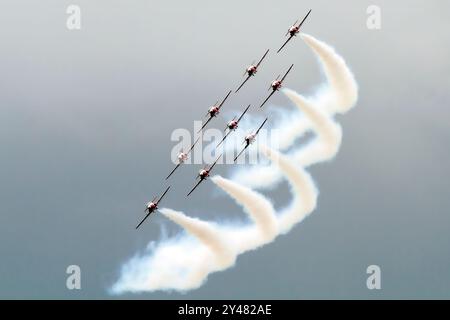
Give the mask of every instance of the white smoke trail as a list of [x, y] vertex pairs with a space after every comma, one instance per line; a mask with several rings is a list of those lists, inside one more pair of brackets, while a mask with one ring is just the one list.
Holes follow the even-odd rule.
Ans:
[[[339, 149], [342, 137], [342, 131], [339, 125], [335, 122], [322, 110], [305, 98], [293, 91], [288, 89], [283, 89], [283, 91], [303, 113], [311, 124], [311, 128], [318, 135], [315, 139], [307, 144], [303, 147], [293, 152], [291, 156], [303, 167], [316, 163], [328, 160], [333, 158]], [[267, 188], [275, 186], [282, 178], [280, 172], [276, 166], [271, 165], [265, 166], [253, 166], [249, 168], [240, 169], [237, 174], [233, 177], [236, 182], [254, 188]]]
[[[256, 227], [255, 231], [260, 233], [260, 235], [265, 239], [257, 242], [269, 243], [273, 240], [277, 233], [277, 218], [275, 214], [275, 211], [270, 201], [262, 195], [244, 186], [238, 184], [230, 180], [228, 180], [219, 176], [212, 177], [213, 182], [229, 194], [236, 202], [244, 207], [244, 211], [246, 211]], [[257, 244], [252, 245], [251, 240], [255, 237], [249, 237], [248, 241], [245, 241], [245, 245], [251, 247], [257, 246]]]
[[331, 114], [338, 113], [342, 114], [347, 112], [355, 106], [358, 96], [358, 86], [353, 74], [341, 56], [330, 46], [323, 42], [318, 40], [311, 36], [303, 33], [301, 36], [305, 42], [317, 55], [327, 78], [328, 83], [323, 90], [319, 91], [315, 99], [315, 104]]
[[286, 233], [296, 224], [300, 222], [316, 208], [318, 192], [310, 175], [301, 167], [299, 168], [292, 159], [266, 147], [261, 146], [262, 151], [272, 162], [278, 166], [289, 182], [291, 187], [291, 192], [293, 196], [293, 200], [290, 206], [281, 212], [278, 219], [278, 227], [279, 233]]
[[[336, 54], [332, 48], [310, 36], [302, 35], [303, 39], [318, 55], [327, 76], [329, 87], [314, 98], [307, 99], [289, 89], [283, 91], [302, 112], [301, 122], [297, 128], [294, 122], [285, 132], [298, 137], [310, 129], [316, 134], [316, 138], [305, 146], [293, 152], [288, 156], [270, 148], [260, 145], [259, 151], [270, 160], [270, 166], [256, 166], [249, 168], [246, 175], [234, 181], [217, 176], [210, 179], [234, 199], [248, 215], [250, 221], [245, 224], [220, 224], [202, 221], [170, 209], [160, 209], [163, 214], [186, 231], [175, 238], [160, 242], [141, 255], [134, 257], [122, 267], [120, 277], [110, 290], [112, 294], [160, 290], [173, 290], [184, 291], [197, 288], [203, 284], [209, 274], [233, 266], [238, 255], [273, 241], [279, 235], [285, 233], [311, 213], [316, 207], [318, 192], [310, 175], [304, 170], [304, 166], [331, 159], [335, 156], [341, 143], [342, 133], [340, 126], [332, 119], [333, 113], [345, 113], [355, 104], [357, 97], [357, 86], [352, 74], [341, 57]], [[292, 204], [277, 214], [269, 200], [249, 187], [269, 187], [280, 181], [284, 176], [289, 183], [293, 197]], [[293, 143], [297, 138], [290, 138], [289, 143]], [[278, 149], [283, 150], [286, 144]]]

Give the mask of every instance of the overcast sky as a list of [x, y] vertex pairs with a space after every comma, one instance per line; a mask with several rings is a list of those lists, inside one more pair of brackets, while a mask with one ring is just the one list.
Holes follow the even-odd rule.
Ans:
[[[163, 227], [170, 237], [180, 229], [160, 216], [153, 216], [138, 232], [133, 229], [142, 216], [145, 202], [165, 188], [164, 178], [170, 170], [171, 134], [175, 128], [192, 129], [193, 121], [202, 118], [207, 107], [240, 83], [244, 67], [268, 49], [277, 50], [289, 25], [313, 8], [303, 30], [335, 47], [351, 67], [361, 89], [357, 107], [338, 119], [344, 131], [342, 148], [334, 161], [309, 168], [320, 190], [318, 209], [288, 234], [269, 245], [239, 257], [235, 268], [211, 275], [202, 288], [184, 294], [160, 292], [120, 296], [140, 299], [221, 298], [254, 299], [361, 298], [450, 298], [450, 182], [450, 117], [449, 104], [450, 62], [450, 3], [446, 1], [244, 1], [210, 1], [26, 0], [3, 0], [0, 12], [0, 238], [0, 298], [109, 298], [107, 288], [117, 279], [121, 265], [151, 241], [161, 239]], [[295, 67], [286, 86], [305, 94], [312, 93], [324, 79], [315, 57], [298, 37], [280, 55], [267, 60], [262, 71], [226, 106], [231, 110], [241, 110], [243, 105], [260, 102], [272, 77], [294, 62]], [[207, 219], [243, 218], [242, 210], [233, 201], [207, 186], [187, 201], [185, 196], [200, 166], [191, 165], [181, 169], [165, 206]], [[82, 291], [66, 290], [66, 266], [74, 264], [82, 267]], [[66, 7], [72, 3], [81, 6], [81, 30], [69, 31], [66, 27]], [[382, 272], [382, 290], [366, 289], [366, 266], [378, 264]], [[371, 4], [381, 6], [381, 30], [368, 30], [366, 8]], [[286, 205], [291, 197], [285, 184], [270, 194], [278, 206]], [[280, 93], [269, 104], [292, 109], [291, 103]], [[232, 166], [218, 166], [217, 173], [227, 176]], [[223, 128], [226, 118], [218, 117], [212, 127]]]

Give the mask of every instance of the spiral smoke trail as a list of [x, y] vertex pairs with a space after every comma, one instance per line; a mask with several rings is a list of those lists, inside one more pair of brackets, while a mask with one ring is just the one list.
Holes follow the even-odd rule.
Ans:
[[[315, 97], [306, 98], [289, 89], [282, 90], [298, 109], [290, 119], [298, 120], [283, 126], [283, 131], [279, 138], [284, 140], [277, 144], [279, 151], [260, 145], [259, 152], [271, 162], [266, 166], [255, 166], [241, 170], [230, 180], [217, 175], [210, 179], [240, 205], [248, 216], [249, 222], [245, 224], [220, 224], [189, 217], [184, 213], [165, 208], [160, 210], [163, 215], [183, 228], [184, 232], [173, 238], [162, 241], [150, 247], [145, 254], [135, 256], [122, 266], [120, 277], [111, 289], [111, 294], [161, 290], [172, 290], [185, 291], [197, 288], [202, 285], [210, 273], [224, 270], [234, 265], [238, 255], [250, 250], [254, 250], [274, 240], [278, 235], [286, 233], [315, 209], [317, 202], [318, 192], [311, 177], [304, 167], [332, 159], [338, 151], [342, 137], [341, 127], [333, 120], [334, 113], [345, 113], [355, 105], [357, 98], [357, 85], [351, 72], [342, 58], [328, 45], [310, 36], [303, 34], [302, 38], [317, 55], [325, 72], [327, 79], [327, 85], [321, 88]], [[293, 198], [292, 202], [283, 210], [277, 213], [268, 199], [253, 189], [273, 187], [284, 177], [288, 180]], [[285, 156], [281, 151], [291, 147], [297, 139], [310, 130], [316, 135], [315, 139]]]

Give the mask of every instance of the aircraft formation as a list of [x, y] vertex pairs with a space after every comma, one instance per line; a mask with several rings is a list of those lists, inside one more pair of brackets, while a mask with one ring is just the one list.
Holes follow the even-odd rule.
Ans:
[[[198, 133], [204, 129], [213, 118], [217, 117], [226, 101], [232, 92], [231, 89], [220, 102], [218, 101], [208, 109], [204, 117], [207, 119], [203, 123], [201, 128]], [[237, 93], [245, 84], [249, 79], [255, 76], [261, 64], [269, 52], [268, 48], [256, 64], [254, 61], [251, 65], [247, 67], [243, 75], [245, 79], [234, 92]], [[145, 216], [136, 227], [137, 230], [152, 213], [157, 211], [160, 202], [169, 190], [171, 186], [168, 186], [161, 196], [153, 198], [153, 200], [147, 203], [145, 210]], [[219, 155], [213, 163], [202, 168], [198, 173], [196, 177], [197, 181], [187, 195], [188, 196], [205, 180], [209, 177], [214, 167], [222, 155]], [[294, 65], [292, 63], [283, 76], [279, 75], [271, 82], [268, 91], [272, 90], [267, 98], [261, 104], [258, 108], [262, 108], [272, 95], [282, 87], [284, 81]], [[239, 117], [235, 117], [227, 123], [225, 130], [226, 134], [216, 147], [223, 143], [228, 136], [238, 128], [239, 123], [252, 105], [249, 104]], [[285, 36], [290, 36], [282, 45], [277, 52], [278, 53], [285, 47], [288, 42], [300, 32], [300, 29], [311, 12], [310, 9], [301, 22], [297, 25], [298, 20], [290, 26]], [[243, 144], [246, 144], [234, 159], [234, 163], [248, 147], [255, 141], [258, 134], [269, 118], [266, 118], [256, 130], [245, 136]], [[180, 150], [177, 156], [178, 162], [165, 179], [168, 180], [174, 173], [188, 158], [200, 138], [198, 138], [186, 152]]]

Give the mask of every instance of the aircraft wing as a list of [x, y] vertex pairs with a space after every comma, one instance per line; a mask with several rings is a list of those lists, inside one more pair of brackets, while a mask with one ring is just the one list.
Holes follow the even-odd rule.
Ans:
[[231, 93], [232, 91], [231, 89], [226, 96], [222, 101], [218, 107], [218, 109], [220, 109]]
[[204, 179], [200, 179], [200, 182], [199, 180], [187, 195], [188, 196], [197, 188]]
[[277, 53], [279, 53], [284, 47], [292, 38], [293, 36], [291, 35], [283, 44], [278, 50]]
[[277, 91], [273, 90], [270, 94], [264, 101], [260, 106], [260, 109], [269, 99], [269, 98]]
[[182, 162], [178, 163], [175, 167], [165, 179], [166, 180], [170, 177], [181, 164], [181, 163]]
[[166, 194], [170, 188], [170, 186], [169, 186], [160, 197], [157, 202], [158, 205], [159, 203]]
[[152, 212], [149, 212], [140, 222], [136, 227], [135, 229], [138, 229], [145, 220], [149, 217]]
[[284, 76], [281, 78], [281, 82], [284, 81], [284, 80], [292, 68], [294, 64], [292, 64], [286, 72]]
[[219, 156], [218, 157], [211, 166], [208, 171], [211, 172], [213, 168], [216, 164], [219, 159], [220, 159], [221, 155]]
[[210, 118], [203, 124], [201, 128], [197, 133], [198, 133], [204, 129], [206, 125], [210, 122], [213, 117], [211, 115]]
[[246, 149], [250, 144], [247, 144], [239, 153], [235, 158], [234, 161], [235, 163], [236, 161], [239, 157]]
[[268, 118], [266, 116], [266, 118], [260, 126], [256, 132], [255, 135], [257, 135], [266, 122], [267, 122]]
[[304, 18], [299, 25], [299, 29], [300, 28], [311, 12], [311, 9], [310, 9]]
[[217, 148], [228, 136], [232, 131], [233, 130], [229, 130], [225, 135], [223, 138], [216, 147]]
[[248, 75], [247, 77], [242, 83], [236, 90], [235, 93], [237, 93], [242, 87], [250, 78], [252, 76]]
[[239, 122], [248, 110], [251, 105], [249, 104], [247, 107], [238, 119], [237, 121], [239, 124]]
[[188, 155], [190, 153], [200, 138], [199, 136], [196, 141], [194, 143], [190, 148], [187, 153]]
[[259, 61], [256, 66], [257, 69], [261, 63], [268, 53], [269, 51], [269, 49], [267, 49], [267, 50], [263, 56]]

